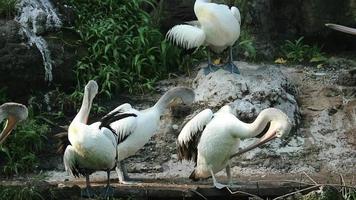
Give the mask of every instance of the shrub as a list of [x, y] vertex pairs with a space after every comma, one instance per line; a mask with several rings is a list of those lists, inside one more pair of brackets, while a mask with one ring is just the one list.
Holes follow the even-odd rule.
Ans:
[[3, 17], [10, 18], [14, 16], [16, 10], [15, 8], [17, 1], [18, 0], [0, 0], [0, 17]]
[[164, 37], [155, 26], [151, 16], [141, 8], [143, 4], [154, 6], [153, 0], [125, 0], [121, 1], [105, 0], [96, 0], [92, 1], [80, 0], [67, 0], [73, 7], [78, 16], [75, 29], [79, 32], [81, 39], [81, 43], [86, 45], [88, 54], [79, 60], [76, 66], [75, 72], [79, 82], [78, 88], [83, 88], [89, 79], [94, 79], [101, 85], [101, 91], [108, 96], [122, 89], [126, 89], [132, 92], [137, 90], [152, 89], [154, 82], [169, 72], [176, 71], [182, 63], [179, 58], [179, 50], [174, 50], [174, 47], [165, 40]]
[[311, 62], [322, 62], [326, 60], [325, 54], [321, 52], [321, 48], [315, 45], [311, 46], [303, 43], [305, 42], [303, 41], [304, 37], [300, 37], [300, 38], [294, 41], [286, 40], [285, 44], [282, 45], [281, 49], [283, 56], [287, 58], [287, 60], [294, 63]]

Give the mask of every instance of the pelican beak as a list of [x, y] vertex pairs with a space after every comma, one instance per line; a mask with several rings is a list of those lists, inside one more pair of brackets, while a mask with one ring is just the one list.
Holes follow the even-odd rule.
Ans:
[[339, 31], [350, 34], [355, 35], [356, 35], [356, 29], [347, 27], [345, 26], [340, 25], [336, 24], [325, 24], [325, 26], [327, 26], [329, 28]]
[[276, 138], [277, 138], [277, 131], [275, 130], [271, 130], [273, 131], [268, 131], [259, 141], [245, 148], [231, 156], [231, 158], [242, 154], [256, 148], [257, 147], [258, 147]]
[[5, 125], [5, 127], [1, 133], [0, 136], [0, 144], [2, 144], [9, 135], [14, 128], [17, 122], [17, 121], [14, 116], [9, 116]]

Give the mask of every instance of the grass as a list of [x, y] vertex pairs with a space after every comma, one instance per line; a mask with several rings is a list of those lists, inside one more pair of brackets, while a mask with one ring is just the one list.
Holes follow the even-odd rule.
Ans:
[[15, 9], [17, 1], [18, 0], [0, 0], [0, 17], [11, 18], [15, 15], [16, 9]]
[[8, 199], [15, 200], [43, 200], [45, 199], [35, 187], [36, 186], [22, 187], [4, 187], [0, 186], [0, 200], [4, 200]]
[[307, 44], [304, 43], [304, 37], [301, 37], [293, 41], [287, 40], [285, 42], [281, 47], [282, 58], [286, 60], [287, 62], [296, 63], [321, 63], [326, 61], [327, 59], [325, 55], [321, 50], [321, 48], [316, 45], [311, 46]]
[[78, 80], [77, 88], [81, 88], [91, 79], [95, 79], [101, 86], [101, 93], [109, 97], [114, 93], [117, 93], [125, 90], [131, 92], [141, 92], [153, 90], [155, 82], [172, 72], [176, 72], [184, 67], [187, 63], [181, 59], [181, 51], [165, 40], [163, 35], [155, 25], [153, 18], [141, 8], [144, 4], [154, 7], [155, 5], [153, 0], [132, 0], [114, 1], [110, 0], [94, 1], [88, 2], [84, 0], [67, 0], [67, 3], [73, 7], [78, 17], [76, 24], [75, 29], [80, 35], [81, 41], [87, 48], [87, 55], [81, 58], [74, 69]]

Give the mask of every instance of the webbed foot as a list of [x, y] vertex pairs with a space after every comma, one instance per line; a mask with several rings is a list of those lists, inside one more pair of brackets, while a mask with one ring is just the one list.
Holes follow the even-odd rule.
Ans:
[[101, 196], [103, 199], [107, 199], [108, 198], [113, 197], [114, 193], [114, 188], [110, 186], [106, 186], [103, 190]]
[[204, 68], [204, 75], [208, 75], [210, 73], [217, 71], [219, 68], [220, 70], [220, 68], [212, 64], [208, 64], [208, 66]]
[[231, 73], [240, 74], [240, 72], [236, 65], [232, 62], [228, 62], [228, 63], [224, 65], [224, 70], [231, 72]]
[[81, 190], [81, 197], [88, 198], [94, 198], [96, 195], [94, 191], [93, 191], [91, 187], [87, 187]]
[[214, 185], [217, 189], [221, 189], [226, 187], [228, 186], [217, 182], [215, 182]]

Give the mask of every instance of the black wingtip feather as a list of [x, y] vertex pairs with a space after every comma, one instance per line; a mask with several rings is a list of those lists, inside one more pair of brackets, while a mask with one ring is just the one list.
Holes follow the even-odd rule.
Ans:
[[123, 113], [119, 111], [117, 111], [112, 113], [111, 113], [105, 116], [100, 120], [101, 124], [100, 124], [99, 128], [105, 127], [109, 127], [110, 124], [121, 119], [129, 117], [137, 117], [137, 115], [133, 113]]
[[63, 155], [67, 146], [71, 144], [68, 138], [68, 133], [66, 132], [63, 132], [59, 133], [53, 136], [58, 140], [57, 147], [57, 153]]

